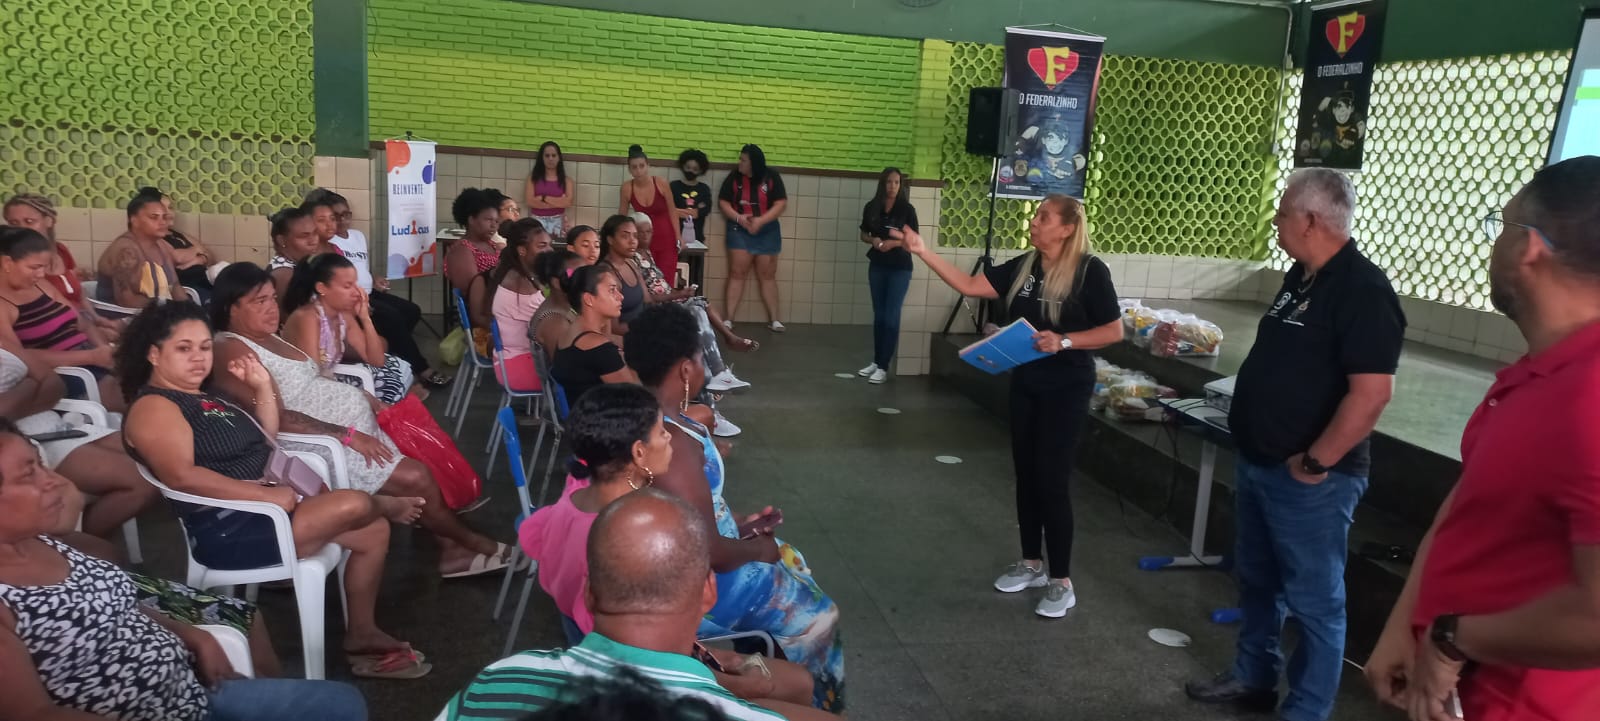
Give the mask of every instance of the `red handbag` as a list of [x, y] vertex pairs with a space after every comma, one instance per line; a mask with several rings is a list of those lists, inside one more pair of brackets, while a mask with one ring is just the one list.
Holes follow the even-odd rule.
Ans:
[[481, 493], [481, 480], [447, 434], [440, 427], [427, 409], [416, 396], [408, 394], [400, 401], [377, 413], [377, 421], [380, 427], [391, 439], [402, 454], [422, 462], [429, 470], [440, 490], [446, 505], [453, 510], [462, 508], [477, 500]]

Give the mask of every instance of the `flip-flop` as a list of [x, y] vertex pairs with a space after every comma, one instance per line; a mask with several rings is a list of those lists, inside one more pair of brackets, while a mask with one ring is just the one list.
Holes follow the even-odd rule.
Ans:
[[351, 671], [354, 676], [364, 678], [400, 680], [408, 680], [420, 678], [431, 672], [432, 665], [421, 661], [418, 654], [408, 649], [397, 649], [387, 654], [376, 657], [351, 657]]
[[442, 578], [448, 579], [470, 577], [504, 570], [507, 564], [511, 548], [503, 543], [499, 543], [495, 555], [478, 554], [473, 557], [467, 569], [449, 574], [443, 574]]
[[451, 384], [452, 378], [443, 374], [435, 373], [430, 376], [420, 376], [419, 379], [422, 383], [437, 387], [441, 387]]
[[487, 494], [483, 494], [477, 499], [462, 508], [455, 511], [456, 515], [463, 515], [481, 508], [491, 500], [491, 496]]
[[391, 655], [409, 653], [419, 664], [428, 661], [425, 654], [412, 648], [407, 644], [403, 644], [400, 648], [352, 651], [348, 650], [344, 652], [348, 661], [353, 665], [363, 661], [373, 663], [379, 662]]

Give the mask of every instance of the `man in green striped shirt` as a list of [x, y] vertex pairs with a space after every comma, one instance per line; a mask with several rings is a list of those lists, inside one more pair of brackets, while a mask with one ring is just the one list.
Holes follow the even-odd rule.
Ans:
[[709, 668], [687, 654], [694, 646], [699, 620], [716, 602], [715, 578], [710, 572], [708, 543], [696, 510], [674, 497], [648, 488], [624, 496], [600, 511], [590, 531], [587, 550], [589, 574], [586, 604], [594, 616], [594, 630], [579, 645], [567, 650], [523, 652], [491, 664], [450, 701], [434, 721], [509, 720], [569, 699], [568, 689], [582, 679], [613, 676], [623, 667], [630, 667], [671, 694], [704, 700], [734, 721], [783, 721], [784, 716], [740, 700], [718, 684]]

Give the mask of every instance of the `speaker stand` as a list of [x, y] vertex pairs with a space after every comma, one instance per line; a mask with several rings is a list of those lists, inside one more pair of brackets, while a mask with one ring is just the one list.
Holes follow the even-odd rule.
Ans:
[[[992, 158], [990, 197], [984, 242], [984, 253], [975, 263], [971, 274], [974, 275], [989, 268], [992, 264], [992, 236], [996, 213], [998, 170], [1000, 156]], [[974, 312], [968, 309], [974, 324], [974, 332], [982, 334], [983, 326], [988, 317], [989, 301], [979, 302], [978, 310]], [[942, 334], [949, 334], [951, 328], [962, 309], [967, 306], [967, 298], [958, 297], [943, 327]]]

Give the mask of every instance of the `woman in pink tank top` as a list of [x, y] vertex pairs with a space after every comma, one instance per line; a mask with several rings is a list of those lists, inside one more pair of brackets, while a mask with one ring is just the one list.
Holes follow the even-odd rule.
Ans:
[[566, 225], [565, 215], [572, 202], [574, 195], [573, 180], [566, 175], [563, 155], [559, 145], [553, 141], [547, 141], [540, 146], [539, 157], [525, 187], [525, 204], [533, 218], [539, 221], [552, 238], [563, 238]]

